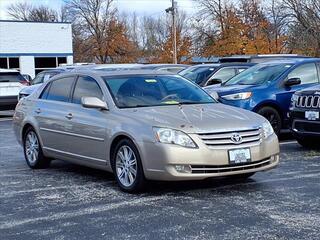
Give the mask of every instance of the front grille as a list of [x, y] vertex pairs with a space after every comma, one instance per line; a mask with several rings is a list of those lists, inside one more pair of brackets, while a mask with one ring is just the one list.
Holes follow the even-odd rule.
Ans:
[[192, 173], [196, 174], [206, 173], [221, 173], [239, 171], [253, 169], [260, 168], [268, 165], [271, 163], [271, 159], [269, 158], [267, 159], [262, 159], [264, 160], [249, 163], [233, 165], [224, 165], [220, 166], [212, 165], [191, 165]]
[[320, 122], [314, 122], [300, 121], [296, 121], [294, 124], [293, 128], [297, 130], [299, 132], [311, 132], [320, 133]]
[[307, 95], [305, 96], [299, 96], [295, 104], [296, 107], [301, 108], [320, 108], [320, 96]]
[[[262, 137], [262, 133], [261, 128], [258, 128], [254, 129], [245, 130], [237, 131], [220, 132], [212, 133], [199, 133], [198, 135], [203, 142], [208, 146], [210, 147], [233, 146], [237, 146], [250, 145], [258, 143], [260, 143]], [[235, 133], [236, 134], [240, 136], [242, 140], [243, 141], [237, 142], [232, 141], [232, 137]]]

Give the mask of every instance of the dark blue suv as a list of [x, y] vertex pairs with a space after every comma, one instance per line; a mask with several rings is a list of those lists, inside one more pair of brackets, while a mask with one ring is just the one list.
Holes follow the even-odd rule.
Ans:
[[295, 91], [303, 89], [314, 85], [319, 84], [320, 64], [320, 58], [300, 58], [292, 59], [272, 61], [256, 65], [234, 77], [222, 85], [203, 88], [212, 95], [218, 94], [219, 100], [222, 103], [250, 110], [260, 114], [269, 120], [278, 135], [282, 128], [287, 128], [289, 123], [288, 114], [292, 95]]

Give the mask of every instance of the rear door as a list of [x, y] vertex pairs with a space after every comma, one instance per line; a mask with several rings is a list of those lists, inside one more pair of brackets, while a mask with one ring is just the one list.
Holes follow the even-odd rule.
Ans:
[[74, 76], [57, 79], [51, 82], [45, 89], [40, 96], [40, 98], [37, 102], [34, 109], [36, 118], [39, 125], [40, 130], [40, 134], [42, 138], [44, 149], [59, 153], [69, 152], [69, 142], [72, 138], [67, 134], [72, 130], [72, 125], [70, 121], [69, 122], [68, 110], [70, 106], [71, 93], [75, 78]]
[[0, 72], [0, 95], [1, 97], [12, 96], [18, 96], [19, 93], [22, 88], [25, 87], [25, 86], [21, 83], [25, 81], [24, 77], [19, 73], [17, 72]]
[[[281, 104], [284, 112], [284, 116], [286, 116], [290, 106], [292, 94], [296, 91], [304, 89], [315, 85], [319, 83], [319, 76], [317, 68], [316, 63], [305, 63], [295, 68], [290, 72], [289, 72], [287, 76], [283, 81], [280, 86], [280, 92], [278, 92], [276, 97], [278, 102]], [[301, 80], [301, 84], [288, 87], [284, 86], [284, 82], [286, 79], [290, 79], [291, 78], [300, 78]]]

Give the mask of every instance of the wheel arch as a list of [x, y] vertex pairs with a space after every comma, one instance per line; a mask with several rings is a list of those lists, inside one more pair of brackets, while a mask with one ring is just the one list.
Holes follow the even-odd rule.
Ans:
[[267, 101], [263, 102], [256, 106], [253, 110], [253, 111], [257, 113], [260, 110], [265, 107], [269, 107], [273, 108], [278, 112], [280, 117], [281, 117], [281, 121], [283, 125], [284, 121], [284, 118], [285, 120], [284, 114], [282, 109], [276, 102], [272, 101]]
[[141, 151], [139, 146], [133, 137], [125, 133], [120, 133], [118, 134], [112, 138], [108, 153], [107, 153], [109, 157], [109, 163], [112, 169], [112, 157], [115, 151], [115, 148], [118, 143], [122, 140], [124, 139], [128, 139], [128, 140], [132, 141], [137, 149], [141, 159]]

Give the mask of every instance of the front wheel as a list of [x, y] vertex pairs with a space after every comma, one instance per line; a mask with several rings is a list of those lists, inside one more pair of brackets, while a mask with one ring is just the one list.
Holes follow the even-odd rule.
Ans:
[[36, 133], [33, 128], [29, 128], [26, 132], [23, 139], [24, 153], [26, 161], [29, 167], [33, 169], [46, 168], [50, 165], [50, 159], [46, 158], [43, 154], [39, 139]]
[[282, 126], [282, 120], [280, 115], [277, 110], [271, 107], [264, 107], [260, 109], [256, 112], [266, 118], [270, 123], [273, 128], [275, 133], [276, 133], [279, 137]]
[[112, 159], [113, 163], [113, 170], [118, 184], [123, 191], [131, 193], [139, 192], [143, 190], [145, 186], [146, 181], [144, 175], [140, 156], [138, 151], [136, 147], [133, 142], [127, 139], [123, 139], [117, 144], [115, 152]]

